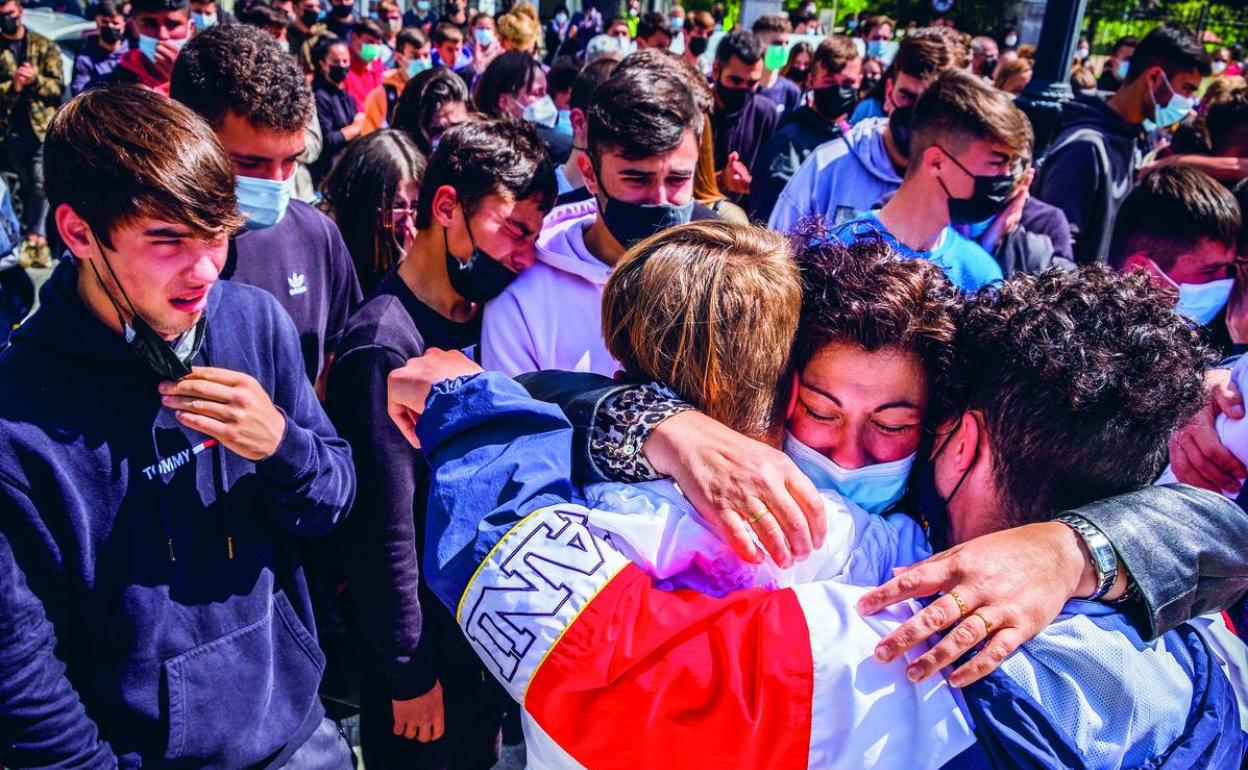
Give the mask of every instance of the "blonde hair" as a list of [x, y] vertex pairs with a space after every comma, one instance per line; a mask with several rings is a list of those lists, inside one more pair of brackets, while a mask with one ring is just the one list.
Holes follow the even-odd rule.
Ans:
[[607, 347], [630, 378], [662, 381], [707, 414], [735, 430], [757, 438], [771, 438], [782, 422], [789, 376], [788, 363], [800, 316], [802, 286], [791, 244], [784, 235], [759, 227], [716, 221], [700, 221], [668, 229], [633, 246], [625, 253], [605, 287], [602, 308], [603, 332]]
[[500, 16], [495, 23], [500, 42], [506, 49], [528, 52], [535, 50], [539, 35], [539, 25], [529, 14], [520, 9], [527, 7], [523, 3], [517, 10]]

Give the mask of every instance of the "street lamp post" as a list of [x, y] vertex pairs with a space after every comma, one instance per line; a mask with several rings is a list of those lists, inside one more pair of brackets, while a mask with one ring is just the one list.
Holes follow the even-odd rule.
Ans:
[[1033, 77], [1017, 103], [1030, 116], [1036, 135], [1036, 148], [1037, 154], [1052, 141], [1063, 102], [1072, 98], [1073, 92], [1069, 82], [1073, 57], [1082, 26], [1087, 0], [1047, 0], [1033, 72]]

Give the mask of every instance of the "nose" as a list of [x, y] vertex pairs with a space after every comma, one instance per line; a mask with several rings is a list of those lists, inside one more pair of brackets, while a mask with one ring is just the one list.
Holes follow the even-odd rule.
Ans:
[[223, 238], [220, 247], [215, 244], [192, 247], [194, 251], [193, 259], [187, 269], [185, 276], [188, 283], [196, 287], [214, 283], [217, 279], [225, 261], [227, 245]]
[[842, 432], [838, 439], [837, 445], [833, 447], [829, 457], [835, 462], [846, 470], [853, 470], [871, 464], [872, 460], [867, 453], [865, 445], [861, 435], [858, 431], [850, 429]]
[[523, 246], [523, 248], [512, 254], [510, 261], [512, 269], [518, 272], [525, 270], [532, 266], [535, 262], [537, 253], [535, 240]]

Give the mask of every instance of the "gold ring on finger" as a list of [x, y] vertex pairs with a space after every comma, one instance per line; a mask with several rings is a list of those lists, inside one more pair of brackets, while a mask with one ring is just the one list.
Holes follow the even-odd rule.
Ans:
[[979, 612], [972, 613], [972, 615], [978, 618], [984, 623], [985, 629], [986, 634], [991, 634], [994, 627], [992, 623]]
[[763, 518], [768, 515], [769, 511], [765, 509], [747, 519], [747, 523], [752, 525], [759, 521]]
[[956, 590], [949, 590], [948, 595], [952, 597], [958, 606], [960, 614], [960, 618], [965, 619], [969, 613], [969, 609], [965, 602]]

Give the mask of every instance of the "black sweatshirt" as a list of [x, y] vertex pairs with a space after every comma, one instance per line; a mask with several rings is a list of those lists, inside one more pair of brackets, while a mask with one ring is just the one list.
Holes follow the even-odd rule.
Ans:
[[430, 347], [459, 349], [480, 343], [480, 315], [467, 323], [456, 323], [441, 316], [417, 299], [396, 271], [390, 271], [348, 321], [328, 378], [326, 407], [332, 419], [352, 448], [358, 480], [358, 494], [348, 522], [335, 535], [347, 585], [346, 597], [355, 628], [389, 681], [392, 699], [407, 700], [426, 693], [438, 678], [438, 668], [480, 665], [449, 613], [427, 590], [420, 578], [420, 560], [424, 542], [424, 516], [429, 484], [428, 467], [419, 452], [413, 450], [386, 413], [387, 374]]

